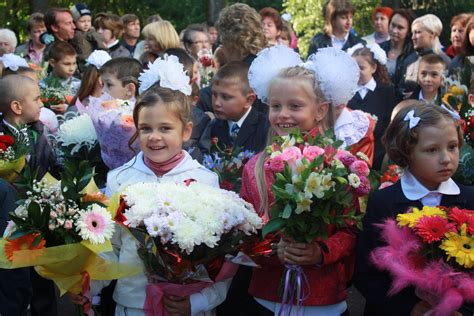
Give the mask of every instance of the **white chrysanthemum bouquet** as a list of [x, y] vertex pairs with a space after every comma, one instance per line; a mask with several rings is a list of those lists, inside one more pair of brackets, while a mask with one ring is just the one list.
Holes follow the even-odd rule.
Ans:
[[144, 261], [148, 274], [159, 279], [177, 283], [188, 282], [192, 280], [202, 280], [203, 264], [207, 270], [208, 278], [214, 273], [208, 269], [211, 262], [214, 267], [216, 260], [222, 262], [225, 254], [233, 252], [245, 237], [256, 233], [258, 229], [262, 227], [262, 221], [256, 213], [252, 205], [239, 198], [235, 193], [195, 182], [188, 184], [162, 183], [141, 183], [130, 186], [125, 190], [122, 204], [118, 212], [116, 219], [131, 230], [136, 237], [138, 231], [152, 238], [137, 237], [145, 243], [139, 249], [139, 254]]

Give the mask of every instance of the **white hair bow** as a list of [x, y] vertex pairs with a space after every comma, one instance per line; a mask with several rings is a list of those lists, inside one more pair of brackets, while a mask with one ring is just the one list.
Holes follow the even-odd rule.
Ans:
[[409, 128], [411, 129], [417, 126], [420, 120], [420, 117], [415, 117], [414, 114], [415, 113], [414, 110], [410, 110], [406, 115], [405, 114], [404, 121], [409, 121]]
[[449, 107], [442, 103], [441, 106], [444, 110], [445, 110], [451, 115], [453, 119], [457, 121], [458, 120], [460, 120], [460, 115], [455, 111], [449, 108]]

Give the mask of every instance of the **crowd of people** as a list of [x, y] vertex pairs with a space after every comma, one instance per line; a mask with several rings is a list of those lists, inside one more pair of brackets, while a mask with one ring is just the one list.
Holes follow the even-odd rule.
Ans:
[[[290, 16], [269, 7], [257, 11], [246, 4], [237, 3], [222, 9], [217, 22], [191, 24], [178, 33], [171, 22], [156, 13], [143, 22], [134, 14], [92, 13], [84, 3], [67, 8], [51, 8], [45, 13], [31, 13], [26, 24], [27, 42], [19, 46], [16, 34], [7, 28], [0, 29], [0, 136], [25, 134], [29, 141], [27, 163], [37, 174], [38, 182], [48, 172], [59, 179], [63, 166], [51, 139], [70, 112], [87, 113], [95, 124], [94, 115], [105, 101], [120, 100], [131, 106], [131, 126], [125, 133], [98, 133], [103, 168], [100, 188], [109, 197], [135, 183], [169, 181], [178, 183], [191, 179], [214, 186], [219, 186], [217, 175], [203, 166], [204, 156], [218, 152], [218, 148], [234, 148], [255, 153], [243, 170], [240, 196], [253, 205], [257, 213], [267, 221], [275, 198], [272, 193], [273, 174], [266, 162], [269, 157], [265, 149], [275, 136], [285, 135], [289, 129], [298, 129], [304, 134], [314, 135], [333, 129], [337, 139], [354, 154], [361, 152], [367, 156], [373, 169], [383, 172], [391, 162], [405, 169], [400, 181], [388, 188], [370, 194], [362, 231], [350, 228], [332, 232], [327, 240], [302, 243], [283, 238], [275, 244], [274, 255], [264, 259], [259, 268], [241, 266], [234, 277], [215, 283], [189, 296], [166, 295], [163, 301], [168, 314], [176, 315], [277, 315], [281, 307], [280, 279], [286, 265], [296, 264], [303, 267], [308, 288], [300, 315], [349, 315], [347, 300], [348, 289], [353, 283], [365, 298], [365, 315], [423, 315], [431, 304], [418, 298], [411, 288], [390, 297], [391, 280], [388, 273], [377, 270], [369, 261], [370, 251], [383, 244], [378, 230], [372, 225], [403, 212], [410, 206], [455, 206], [474, 210], [474, 189], [451, 180], [459, 164], [459, 150], [463, 143], [462, 127], [448, 105], [441, 106], [445, 77], [474, 70], [474, 13], [461, 13], [444, 22], [432, 13], [417, 17], [410, 9], [374, 8], [372, 20], [375, 32], [360, 37], [353, 27], [354, 7], [349, 0], [327, 0], [323, 6], [324, 29], [313, 37], [307, 56], [299, 56], [297, 35], [292, 29]], [[40, 276], [31, 268], [0, 270], [0, 315], [58, 315], [55, 283]], [[92, 282], [93, 301], [104, 315], [144, 315], [146, 277], [144, 273], [112, 282]], [[142, 265], [133, 236], [122, 232], [114, 235], [114, 261], [134, 265]], [[14, 183], [0, 179], [0, 234], [4, 232], [18, 196]], [[166, 65], [176, 60], [184, 68], [185, 79], [177, 75], [166, 81]], [[77, 305], [89, 304], [89, 297], [69, 293], [70, 300]], [[451, 29], [450, 43], [440, 43], [443, 27]], [[473, 305], [466, 303], [457, 313], [461, 315], [473, 315]], [[473, 79], [468, 88], [469, 102], [474, 107], [474, 83]], [[60, 89], [66, 97], [61, 101], [51, 96]]]

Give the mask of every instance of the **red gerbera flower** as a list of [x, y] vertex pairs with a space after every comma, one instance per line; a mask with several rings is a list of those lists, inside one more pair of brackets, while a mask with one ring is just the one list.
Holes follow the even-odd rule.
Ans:
[[466, 224], [467, 228], [467, 232], [471, 234], [474, 234], [474, 211], [465, 209], [460, 209], [456, 207], [454, 207], [449, 211], [448, 215], [449, 219], [450, 219], [455, 222], [457, 227], [459, 228], [464, 224]]
[[444, 237], [445, 233], [450, 230], [450, 226], [448, 222], [445, 218], [435, 215], [437, 216], [425, 216], [419, 219], [416, 224], [414, 228], [416, 234], [423, 239], [423, 241], [430, 244], [436, 241], [440, 241]]

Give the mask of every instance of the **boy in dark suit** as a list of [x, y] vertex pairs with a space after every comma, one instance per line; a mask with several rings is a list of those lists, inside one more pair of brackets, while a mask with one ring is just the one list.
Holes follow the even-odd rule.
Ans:
[[[16, 136], [21, 134], [28, 139], [29, 151], [27, 155], [27, 162], [32, 171], [38, 170], [37, 180], [41, 180], [46, 172], [50, 171], [54, 176], [58, 176], [60, 168], [57, 162], [52, 149], [43, 133], [43, 128], [42, 124], [38, 122], [42, 103], [40, 97], [40, 92], [38, 84], [32, 79], [25, 76], [17, 75], [9, 75], [0, 79], [0, 112], [2, 112], [0, 119], [0, 133]], [[53, 282], [42, 278], [31, 268], [30, 273], [31, 283], [33, 290], [33, 296], [31, 302], [31, 312], [33, 316], [38, 315], [57, 315], [56, 296], [55, 288]]]
[[252, 107], [256, 97], [255, 93], [250, 88], [247, 75], [249, 67], [246, 63], [239, 61], [232, 61], [220, 68], [213, 78], [212, 85], [212, 104], [216, 118], [211, 124], [211, 138], [218, 137], [217, 145], [221, 148], [239, 147], [243, 150], [247, 150], [258, 152], [264, 149], [266, 142], [269, 125], [267, 117]]

